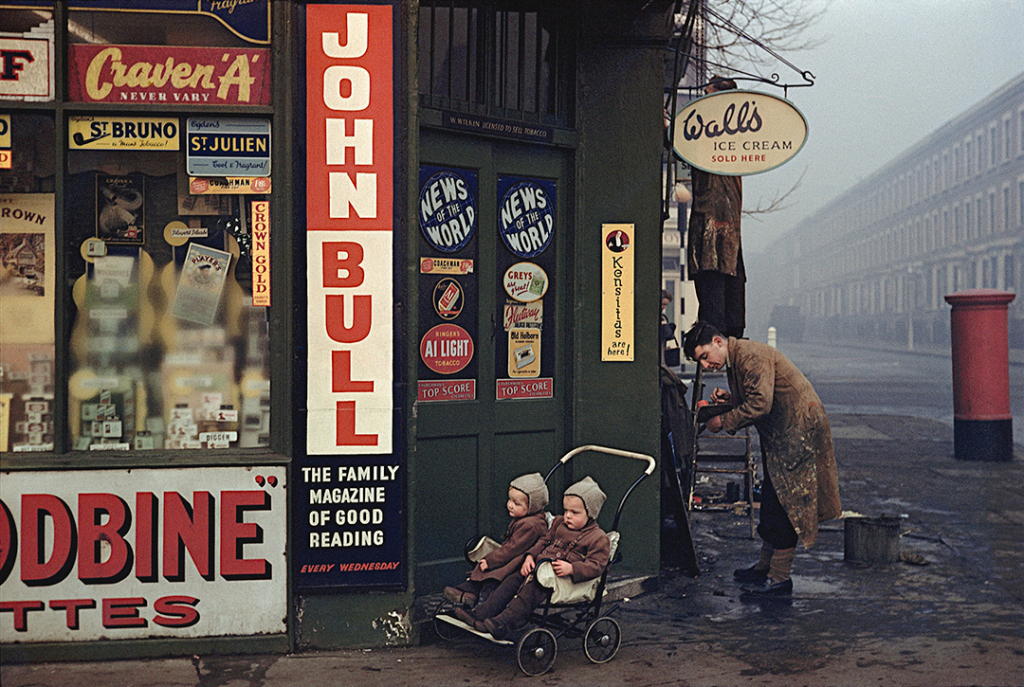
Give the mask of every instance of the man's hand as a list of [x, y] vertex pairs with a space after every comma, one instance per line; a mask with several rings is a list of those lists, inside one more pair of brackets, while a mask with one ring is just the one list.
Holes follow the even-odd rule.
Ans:
[[709, 418], [706, 424], [706, 428], [713, 433], [716, 433], [722, 430], [722, 420], [720, 415]]
[[573, 571], [573, 565], [567, 561], [563, 560], [557, 560], [552, 562], [552, 568], [558, 577], [563, 577], [570, 576]]
[[719, 388], [715, 388], [711, 394], [711, 399], [713, 403], [727, 403], [731, 401], [731, 395], [729, 391]]
[[532, 555], [527, 555], [521, 567], [521, 575], [524, 577], [528, 576], [535, 568], [535, 562]]

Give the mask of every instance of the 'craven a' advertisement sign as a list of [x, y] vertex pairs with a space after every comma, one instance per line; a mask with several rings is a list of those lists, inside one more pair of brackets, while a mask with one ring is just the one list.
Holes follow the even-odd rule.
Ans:
[[21, 643], [242, 635], [281, 634], [287, 630], [286, 517], [285, 467], [279, 466], [95, 471], [6, 472], [0, 481], [0, 643]]
[[69, 44], [69, 99], [76, 102], [139, 103], [186, 103], [194, 105], [269, 105], [271, 101], [271, 57], [269, 48], [225, 48], [73, 44]]
[[722, 175], [752, 175], [770, 170], [783, 164], [796, 155], [805, 143], [808, 129], [806, 120], [800, 111], [787, 100], [763, 93], [743, 90], [729, 90], [710, 94], [692, 101], [676, 114], [674, 121], [674, 145], [676, 154], [695, 168]]

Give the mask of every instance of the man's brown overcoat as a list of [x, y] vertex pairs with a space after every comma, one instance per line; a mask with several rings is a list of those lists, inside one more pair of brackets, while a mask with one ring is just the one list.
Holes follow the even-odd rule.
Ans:
[[721, 415], [723, 428], [731, 432], [753, 424], [758, 431], [763, 458], [780, 501], [804, 546], [808, 548], [816, 542], [819, 522], [835, 518], [841, 514], [837, 472], [829, 422], [820, 399], [807, 379], [782, 353], [763, 343], [729, 337], [728, 342], [728, 380], [734, 409]]

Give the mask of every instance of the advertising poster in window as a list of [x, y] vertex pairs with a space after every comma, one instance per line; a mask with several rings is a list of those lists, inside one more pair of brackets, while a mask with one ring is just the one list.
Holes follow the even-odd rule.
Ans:
[[478, 177], [474, 171], [425, 165], [420, 167], [418, 217], [420, 231], [419, 250], [419, 324], [420, 358], [417, 386], [419, 402], [475, 400], [478, 365], [474, 338], [478, 329], [478, 288], [475, 267], [478, 249]]
[[505, 328], [496, 339], [496, 400], [516, 400], [553, 397], [555, 311], [554, 307], [556, 252], [556, 183], [550, 180], [499, 176], [497, 185], [499, 205], [497, 221], [500, 239], [497, 250], [498, 293], [496, 301], [501, 310], [496, 316]]
[[400, 587], [405, 583], [403, 469], [395, 450], [394, 285], [395, 97], [395, 18], [391, 5], [308, 5], [304, 6], [306, 47], [306, 268], [308, 311], [306, 455], [296, 458], [300, 483], [293, 488], [293, 523], [292, 569], [298, 589], [362, 586]]
[[0, 452], [33, 452], [53, 450], [54, 434], [53, 412], [54, 394], [54, 305], [55, 293], [54, 194], [0, 194]]
[[3, 591], [0, 611], [0, 639], [4, 644], [158, 638], [188, 638], [285, 633], [287, 629], [286, 512], [285, 466], [247, 466], [243, 467], [29, 472], [9, 472], [0, 481], [0, 540], [19, 544], [0, 548], [0, 581]]

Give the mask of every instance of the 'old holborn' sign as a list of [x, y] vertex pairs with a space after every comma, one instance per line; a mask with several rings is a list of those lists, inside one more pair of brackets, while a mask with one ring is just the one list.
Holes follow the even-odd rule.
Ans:
[[677, 155], [692, 166], [710, 172], [725, 175], [749, 175], [768, 171], [788, 161], [801, 149], [807, 137], [807, 122], [801, 112], [787, 100], [759, 92], [738, 90], [715, 93], [692, 101], [676, 114], [674, 121], [674, 147]]

